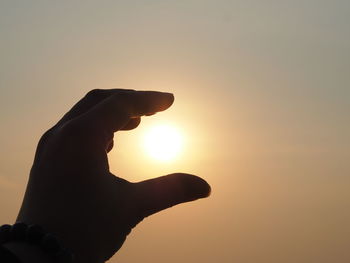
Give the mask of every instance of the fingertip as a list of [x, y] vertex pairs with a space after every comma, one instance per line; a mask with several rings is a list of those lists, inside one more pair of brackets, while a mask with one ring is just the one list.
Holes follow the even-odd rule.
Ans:
[[205, 198], [211, 195], [211, 186], [202, 178], [195, 175], [188, 175], [191, 176], [191, 183], [190, 183], [187, 185], [188, 189], [187, 189], [189, 198], [190, 197], [192, 197], [196, 199], [201, 198]]
[[175, 97], [173, 93], [165, 93], [167, 94], [169, 98], [170, 104], [171, 105], [174, 103]]
[[211, 193], [211, 188], [209, 184], [202, 178], [195, 175], [182, 173], [173, 174], [174, 178], [176, 178], [176, 181], [180, 181], [182, 185], [186, 199], [190, 200], [194, 200], [208, 197]]
[[146, 96], [149, 101], [147, 108], [144, 113], [143, 115], [147, 116], [151, 116], [156, 114], [157, 112], [161, 112], [166, 110], [171, 107], [174, 102], [175, 99], [174, 94], [165, 92], [151, 91], [147, 91], [145, 92], [140, 92], [140, 94], [142, 94]]
[[167, 109], [173, 105], [175, 99], [174, 94], [170, 93], [161, 93], [162, 95], [162, 102], [160, 106], [160, 111], [163, 111]]

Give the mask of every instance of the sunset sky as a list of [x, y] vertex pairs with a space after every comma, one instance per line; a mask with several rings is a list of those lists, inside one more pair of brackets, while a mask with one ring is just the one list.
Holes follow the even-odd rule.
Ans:
[[[116, 134], [116, 146], [109, 156], [112, 173], [131, 181], [138, 181], [175, 172], [187, 172], [203, 177], [213, 186], [210, 198], [177, 206], [146, 219], [131, 234], [122, 248], [110, 262], [225, 263], [350, 263], [350, 1], [300, 0], [291, 1], [259, 0], [119, 1], [0, 1], [0, 199], [0, 224], [14, 223], [24, 192], [37, 142], [44, 131], [51, 127], [71, 106], [93, 88], [122, 88], [173, 92], [176, 101], [169, 110], [143, 119], [138, 129]], [[184, 137], [183, 148], [175, 160], [164, 162], [151, 158], [143, 149], [143, 138], [148, 129], [160, 124], [174, 125]]]

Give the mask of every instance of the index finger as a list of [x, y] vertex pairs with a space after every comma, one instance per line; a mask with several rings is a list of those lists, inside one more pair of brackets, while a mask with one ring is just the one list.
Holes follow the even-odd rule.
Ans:
[[141, 116], [153, 114], [160, 111], [164, 111], [172, 105], [174, 101], [174, 97], [172, 93], [168, 93], [153, 91], [129, 91], [127, 92], [123, 92], [117, 93], [109, 97], [98, 104], [79, 118], [89, 127], [93, 127], [93, 129], [103, 133], [106, 132], [115, 132], [123, 128], [131, 118], [135, 118]]

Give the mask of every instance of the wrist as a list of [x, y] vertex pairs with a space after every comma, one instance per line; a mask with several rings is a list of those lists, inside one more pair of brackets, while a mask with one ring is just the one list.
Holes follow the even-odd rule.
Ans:
[[30, 263], [34, 262], [41, 263], [53, 263], [54, 261], [45, 253], [38, 247], [34, 245], [21, 242], [10, 242], [3, 244], [3, 247], [7, 249], [11, 252], [19, 259], [21, 263]]
[[105, 260], [99, 260], [99, 258], [96, 254], [95, 247], [91, 246], [88, 246], [87, 238], [88, 236], [84, 235], [88, 231], [84, 231], [81, 229], [79, 224], [75, 224], [73, 223], [68, 227], [64, 224], [53, 221], [55, 220], [48, 221], [21, 216], [18, 220], [30, 224], [39, 225], [51, 234], [58, 238], [60, 244], [70, 251], [74, 252], [74, 261], [70, 259], [63, 260], [64, 263], [68, 262], [81, 263], [103, 263]]
[[29, 226], [24, 223], [17, 223], [13, 225], [2, 225], [0, 228], [0, 245], [14, 254], [23, 262], [44, 262], [67, 263], [73, 262], [73, 254], [63, 246], [59, 240], [53, 235], [44, 231], [39, 225], [31, 225]]

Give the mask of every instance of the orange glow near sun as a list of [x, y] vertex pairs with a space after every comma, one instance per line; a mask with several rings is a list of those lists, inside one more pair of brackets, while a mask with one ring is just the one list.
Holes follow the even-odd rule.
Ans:
[[144, 138], [144, 148], [146, 153], [151, 157], [157, 160], [166, 162], [167, 161], [171, 161], [175, 159], [181, 153], [183, 146], [183, 137], [177, 128], [171, 125], [158, 125], [154, 126], [147, 131]]

